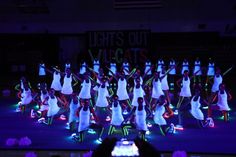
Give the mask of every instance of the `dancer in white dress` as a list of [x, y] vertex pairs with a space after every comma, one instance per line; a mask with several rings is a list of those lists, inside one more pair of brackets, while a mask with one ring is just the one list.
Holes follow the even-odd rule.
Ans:
[[184, 59], [182, 64], [182, 68], [181, 73], [183, 76], [184, 72], [185, 71], [187, 71], [185, 70], [189, 71], [189, 61], [188, 63], [187, 59]]
[[117, 72], [116, 75], [109, 69], [109, 70], [112, 74], [113, 78], [115, 78], [118, 83], [118, 85], [117, 94], [119, 99], [119, 103], [123, 106], [125, 106], [126, 110], [128, 107], [128, 110], [132, 108], [131, 107], [129, 97], [127, 90], [127, 83], [129, 79], [130, 78], [131, 78], [133, 74], [134, 74], [136, 69], [133, 69], [129, 75], [125, 76], [125, 73], [122, 69], [120, 73]]
[[86, 71], [87, 63], [85, 62], [83, 62], [80, 67], [80, 72], [79, 72], [82, 76]]
[[[165, 107], [168, 112], [169, 113], [165, 114], [166, 118], [168, 118], [174, 115], [174, 113], [170, 107], [171, 106], [172, 106], [170, 97], [169, 92], [169, 88], [168, 81], [167, 77], [171, 69], [166, 70], [166, 67], [164, 66], [163, 65], [162, 70], [160, 73], [160, 78], [162, 78], [161, 81], [161, 87], [164, 93], [166, 98], [167, 98], [167, 105], [166, 103]], [[174, 68], [173, 66], [172, 68]]]
[[75, 131], [76, 127], [76, 123], [78, 120], [78, 118], [76, 114], [77, 114], [77, 111], [80, 105], [78, 97], [76, 93], [74, 93], [70, 96], [72, 97], [71, 100], [70, 104], [69, 105], [69, 110], [70, 108], [69, 113], [69, 119], [68, 119], [70, 131]]
[[211, 58], [209, 58], [209, 61], [207, 69], [207, 75], [205, 85], [205, 89], [208, 90], [207, 88], [208, 88], [209, 83], [210, 79], [209, 81], [210, 77], [213, 77], [215, 74], [215, 64]]
[[169, 76], [170, 90], [173, 91], [174, 91], [175, 82], [176, 72], [176, 63], [174, 59], [172, 58], [169, 63], [169, 69], [171, 69], [169, 72]]
[[[190, 103], [191, 91], [190, 87], [191, 79], [195, 76], [195, 72], [193, 76], [189, 77], [189, 72], [186, 70], [185, 70], [182, 78], [179, 79], [176, 83], [179, 88], [181, 88], [180, 94], [179, 95], [179, 99], [176, 108], [177, 109], [175, 113], [178, 114], [179, 122], [180, 123], [176, 126], [180, 129], [184, 128], [183, 127], [183, 118], [182, 118], [185, 111], [190, 109], [190, 107], [189, 103]], [[182, 86], [181, 87], [180, 82], [182, 82]], [[196, 74], [198, 72], [197, 70]]]
[[228, 121], [229, 120], [228, 113], [231, 109], [229, 108], [228, 101], [232, 99], [232, 95], [227, 91], [226, 92], [225, 85], [226, 84], [221, 83], [219, 86], [219, 92], [218, 90], [216, 97], [212, 100], [214, 101], [217, 97], [217, 103], [213, 105], [210, 105], [208, 115], [210, 118], [212, 115], [212, 110], [217, 110], [222, 111], [224, 117], [224, 121]]
[[102, 77], [101, 84], [97, 83], [97, 85], [92, 89], [98, 92], [98, 96], [95, 104], [96, 110], [96, 114], [99, 120], [99, 122], [101, 125], [105, 125], [106, 121], [106, 117], [108, 116], [108, 99], [110, 96], [108, 90], [107, 79], [104, 77], [103, 79]]
[[130, 74], [130, 66], [127, 60], [125, 60], [122, 65], [122, 67], [124, 70], [124, 72], [126, 76]]
[[161, 72], [162, 68], [163, 65], [164, 67], [164, 60], [161, 58], [160, 58], [157, 63], [157, 67], [156, 71], [159, 72]]
[[162, 135], [165, 136], [169, 131], [173, 131], [174, 127], [173, 129], [173, 124], [170, 124], [170, 127], [167, 126], [167, 123], [164, 117], [163, 116], [165, 112], [165, 107], [167, 103], [166, 99], [164, 95], [161, 95], [159, 98], [159, 99], [158, 103], [153, 106], [155, 113], [153, 120], [154, 120], [155, 124], [157, 124], [159, 127]]
[[55, 115], [57, 115], [60, 109], [59, 105], [60, 106], [67, 106], [67, 102], [64, 100], [60, 99], [60, 98], [55, 96], [55, 92], [54, 89], [50, 89], [49, 92], [49, 96], [47, 98], [48, 103], [49, 107], [47, 114], [48, 120], [47, 118], [47, 123], [45, 124], [50, 125], [52, 125], [52, 122]]
[[100, 64], [99, 60], [95, 59], [93, 62], [93, 70], [97, 73], [99, 73]]
[[46, 80], [46, 73], [45, 64], [42, 60], [39, 64], [38, 69], [39, 67], [38, 71], [39, 79], [40, 82], [39, 83], [45, 82]]
[[147, 111], [147, 105], [144, 105], [144, 99], [141, 97], [139, 97], [138, 100], [138, 106], [133, 107], [133, 109], [132, 109], [130, 114], [129, 115], [125, 120], [124, 123], [125, 123], [131, 119], [133, 115], [134, 116], [135, 114], [135, 127], [138, 131], [140, 136], [139, 136], [142, 140], [146, 140], [145, 137], [146, 131], [148, 131], [146, 120], [146, 118], [150, 116], [151, 115], [151, 111], [150, 113], [148, 109]]
[[194, 118], [196, 119], [199, 126], [199, 127], [203, 128], [201, 127], [207, 127], [209, 122], [206, 119], [205, 121], [204, 115], [200, 108], [201, 108], [201, 102], [207, 103], [207, 101], [201, 98], [200, 93], [200, 86], [195, 86], [194, 93], [194, 94], [191, 100], [191, 109], [189, 111]]
[[79, 142], [83, 142], [84, 138], [84, 133], [90, 128], [95, 130], [98, 131], [98, 138], [101, 142], [101, 138], [103, 133], [104, 127], [102, 125], [94, 123], [91, 123], [90, 118], [91, 113], [95, 119], [96, 122], [98, 119], [95, 113], [93, 108], [90, 105], [89, 107], [90, 101], [85, 99], [84, 99], [79, 103], [81, 103], [80, 107], [78, 109], [77, 114], [79, 117], [80, 121], [78, 127], [78, 131], [76, 136], [74, 136], [74, 139]]
[[194, 73], [195, 75], [193, 79], [194, 84], [193, 85], [194, 87], [197, 83], [200, 87], [201, 85], [201, 77], [202, 73], [201, 68], [201, 62], [199, 58], [197, 57], [194, 63], [193, 75]]
[[150, 108], [152, 109], [153, 107], [157, 102], [160, 96], [160, 95], [164, 95], [164, 93], [161, 87], [161, 82], [162, 78], [160, 76], [160, 72], [155, 71], [154, 74], [154, 76], [150, 78], [147, 82], [148, 84], [148, 82], [152, 82], [152, 94], [150, 104]]
[[127, 126], [123, 124], [124, 119], [122, 114], [122, 110], [118, 100], [118, 96], [117, 95], [113, 95], [112, 102], [112, 116], [109, 129], [108, 134], [108, 135], [112, 135], [116, 127], [117, 128], [121, 128], [122, 130], [122, 132], [123, 136], [127, 136], [128, 135], [128, 131], [126, 127]]
[[[48, 101], [48, 99], [47, 99], [49, 95], [48, 94], [47, 87], [46, 83], [41, 83], [40, 86], [40, 97], [36, 100], [38, 101], [36, 101], [39, 106], [39, 110], [36, 112], [36, 116], [39, 118], [41, 118], [37, 120], [40, 122], [45, 120], [47, 112], [49, 108]], [[31, 117], [33, 117], [35, 113], [34, 112], [32, 108], [32, 110]]]
[[152, 71], [148, 69], [151, 69], [151, 64], [150, 60], [147, 60], [145, 63], [145, 67], [144, 74], [145, 72], [147, 76], [149, 76], [153, 73], [150, 72]]
[[27, 82], [23, 83], [23, 90], [20, 96], [21, 100], [20, 104], [19, 102], [22, 114], [24, 114], [26, 110], [26, 106], [30, 104], [33, 100], [31, 89], [29, 87]]
[[[30, 83], [23, 75], [20, 79], [20, 83], [15, 86], [14, 88], [17, 92], [17, 95], [20, 100], [21, 98], [21, 94], [23, 93], [24, 89], [24, 84], [28, 84], [28, 87], [31, 89], [32, 88]], [[16, 109], [16, 112], [21, 112], [22, 110], [21, 111], [22, 107], [21, 109], [22, 105], [21, 107], [21, 102], [22, 101], [18, 102], [18, 105]]]

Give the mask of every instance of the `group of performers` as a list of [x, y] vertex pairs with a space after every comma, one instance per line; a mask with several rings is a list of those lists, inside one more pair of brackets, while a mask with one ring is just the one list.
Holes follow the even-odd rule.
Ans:
[[[104, 133], [105, 126], [109, 125], [108, 135], [114, 134], [115, 129], [120, 129], [125, 138], [131, 129], [137, 130], [140, 138], [145, 139], [146, 132], [149, 131], [150, 122], [153, 121], [160, 129], [160, 133], [164, 136], [169, 133], [173, 133], [174, 129], [183, 129], [184, 125], [185, 114], [190, 113], [196, 120], [200, 127], [213, 127], [214, 125], [212, 114], [212, 110], [217, 110], [222, 111], [225, 121], [229, 120], [228, 113], [230, 110], [228, 102], [232, 97], [230, 93], [226, 90], [225, 84], [223, 82], [223, 76], [232, 69], [232, 67], [222, 74], [220, 69], [216, 68], [213, 61], [209, 60], [207, 71], [204, 72], [198, 57], [194, 63], [194, 67], [190, 68], [188, 61], [185, 58], [181, 66], [172, 58], [167, 67], [162, 59], [158, 59], [157, 65], [152, 65], [150, 61], [146, 62], [144, 68], [136, 67], [132, 69], [127, 61], [122, 64], [118, 70], [116, 63], [110, 63], [110, 66], [101, 66], [99, 60], [94, 60], [93, 67], [89, 67], [86, 62], [82, 63], [78, 72], [73, 72], [69, 62], [65, 64], [65, 69], [61, 70], [56, 66], [49, 68], [43, 62], [39, 64], [39, 81], [38, 88], [34, 89], [26, 78], [22, 77], [19, 84], [14, 88], [19, 91], [18, 96], [20, 100], [18, 111], [24, 114], [26, 110], [32, 102], [36, 102], [39, 108], [38, 110], [31, 110], [31, 117], [37, 117], [38, 121], [48, 125], [52, 125], [54, 117], [58, 116], [66, 118], [70, 129], [72, 133], [76, 133], [74, 140], [81, 142], [84, 140], [84, 134], [88, 129], [92, 129], [96, 131], [98, 135], [98, 139], [101, 140]], [[50, 73], [53, 76], [49, 88], [46, 82], [46, 78]], [[178, 116], [178, 124], [168, 123], [175, 115]], [[202, 111], [203, 106], [208, 107], [207, 115], [205, 117]], [[176, 105], [173, 104], [175, 98], [179, 99]], [[202, 81], [204, 75], [206, 81]], [[211, 92], [205, 89], [211, 88]], [[179, 66], [182, 69], [178, 70]], [[169, 119], [167, 124], [167, 117]], [[191, 68], [192, 74], [190, 72]]]

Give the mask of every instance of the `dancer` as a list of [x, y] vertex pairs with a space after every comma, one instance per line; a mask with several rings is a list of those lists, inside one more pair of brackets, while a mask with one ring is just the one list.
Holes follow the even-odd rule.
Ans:
[[145, 63], [145, 67], [144, 74], [145, 72], [147, 76], [150, 76], [152, 74], [151, 70], [148, 69], [151, 69], [151, 64], [150, 60], [147, 60]]
[[129, 97], [127, 90], [127, 83], [129, 79], [130, 79], [135, 72], [136, 69], [134, 69], [131, 71], [129, 75], [125, 76], [125, 73], [123, 69], [122, 69], [120, 73], [117, 72], [116, 75], [109, 69], [108, 69], [112, 74], [113, 78], [115, 78], [117, 80], [118, 84], [117, 94], [119, 99], [119, 103], [123, 105], [124, 103], [125, 108], [129, 110], [131, 107]]
[[101, 79], [101, 84], [97, 83], [97, 85], [92, 89], [98, 92], [98, 95], [95, 106], [96, 106], [96, 114], [98, 118], [100, 124], [104, 125], [106, 123], [106, 119], [108, 115], [108, 98], [110, 97], [108, 92], [107, 77], [106, 79], [105, 77]]
[[163, 116], [165, 112], [165, 107], [163, 107], [167, 105], [167, 101], [164, 95], [161, 95], [159, 98], [159, 99], [158, 103], [153, 106], [153, 110], [155, 110], [155, 114], [153, 119], [154, 119], [155, 124], [157, 124], [158, 125], [162, 135], [164, 136], [168, 133], [173, 133], [174, 131], [174, 126], [172, 122], [168, 128], [167, 123]]
[[152, 109], [155, 104], [156, 104], [158, 100], [161, 95], [164, 95], [164, 93], [161, 87], [161, 80], [162, 78], [160, 76], [160, 72], [155, 71], [154, 74], [154, 76], [149, 79], [146, 83], [147, 85], [150, 82], [152, 82], [152, 94], [150, 104], [150, 108]]
[[189, 61], [188, 63], [187, 59], [184, 59], [182, 64], [182, 68], [181, 73], [183, 75], [185, 70], [189, 71]]
[[[39, 118], [38, 121], [38, 122], [42, 123], [41, 122], [45, 121], [45, 119], [47, 112], [49, 108], [48, 101], [47, 97], [49, 96], [48, 94], [47, 87], [46, 83], [41, 83], [40, 86], [40, 97], [38, 101], [37, 99], [37, 104], [39, 105], [39, 109], [36, 113], [37, 118]], [[33, 108], [31, 111], [31, 117], [34, 118], [35, 114]]]
[[207, 71], [207, 75], [205, 85], [205, 89], [207, 92], [209, 83], [210, 80], [208, 80], [212, 77], [214, 77], [215, 73], [215, 64], [211, 58], [209, 58], [208, 68]]
[[195, 86], [197, 83], [199, 87], [200, 85], [201, 87], [201, 77], [202, 73], [201, 68], [201, 62], [198, 57], [197, 57], [194, 63], [193, 75], [194, 74], [195, 74], [193, 79], [194, 79], [193, 83], [194, 82], [193, 86]]
[[90, 114], [92, 114], [96, 121], [98, 120], [96, 115], [92, 107], [90, 106], [89, 105], [90, 101], [88, 100], [82, 100], [81, 103], [80, 107], [78, 109], [77, 114], [80, 120], [79, 124], [78, 129], [77, 135], [73, 137], [75, 140], [79, 142], [83, 142], [84, 138], [84, 133], [90, 128], [95, 130], [98, 131], [98, 139], [101, 143], [102, 139], [101, 139], [104, 129], [104, 128], [101, 124], [91, 123], [90, 120]]
[[[182, 129], [183, 127], [182, 117], [184, 113], [185, 110], [189, 110], [190, 108], [189, 104], [190, 102], [191, 93], [190, 84], [191, 79], [194, 77], [195, 73], [194, 74], [193, 76], [189, 77], [189, 73], [188, 70], [185, 70], [183, 76], [184, 77], [180, 79], [176, 82], [177, 86], [181, 88], [180, 94], [179, 93], [179, 98], [176, 109], [175, 114], [178, 114], [179, 124], [175, 127], [179, 127], [177, 128]], [[182, 87], [180, 86], [180, 82], [182, 81]], [[197, 70], [196, 74], [198, 72]]]
[[135, 113], [135, 127], [138, 131], [139, 132], [139, 136], [142, 140], [146, 140], [145, 135], [148, 130], [146, 122], [146, 118], [150, 116], [151, 114], [147, 108], [145, 104], [144, 106], [144, 99], [142, 97], [138, 97], [138, 106], [133, 107], [129, 115], [125, 120], [124, 123], [127, 123], [127, 121], [131, 121], [130, 120]]
[[54, 89], [50, 89], [48, 94], [50, 95], [45, 99], [48, 101], [49, 109], [48, 107], [47, 118], [48, 116], [47, 121], [45, 124], [50, 125], [52, 125], [53, 120], [54, 116], [58, 114], [60, 109], [59, 105], [60, 106], [68, 106], [67, 101], [56, 96], [55, 95], [55, 91]]
[[97, 73], [99, 73], [100, 63], [98, 59], [94, 59], [93, 64], [93, 70]]
[[39, 68], [38, 74], [39, 76], [39, 83], [42, 83], [46, 81], [46, 75], [45, 64], [42, 60], [39, 64], [38, 68]]
[[169, 76], [170, 90], [173, 91], [174, 91], [175, 80], [176, 70], [176, 64], [174, 59], [172, 58], [169, 63], [169, 69], [171, 69], [169, 72]]
[[31, 89], [29, 87], [28, 82], [24, 82], [23, 85], [23, 90], [21, 94], [20, 93], [20, 97], [21, 101], [19, 102], [19, 106], [22, 113], [23, 114], [24, 114], [26, 110], [26, 106], [28, 106], [33, 100]]
[[74, 93], [70, 96], [72, 97], [71, 100], [69, 107], [70, 108], [69, 115], [69, 121], [68, 119], [70, 131], [75, 131], [76, 129], [76, 123], [78, 119], [77, 115], [77, 111], [80, 105], [77, 94], [75, 93]]
[[208, 116], [211, 117], [212, 115], [212, 110], [217, 110], [222, 111], [224, 117], [224, 121], [227, 122], [229, 119], [228, 114], [230, 110], [228, 103], [228, 101], [232, 99], [232, 95], [227, 91], [226, 92], [225, 85], [226, 84], [222, 83], [219, 86], [219, 91], [217, 92], [217, 96], [216, 95], [214, 99], [213, 100], [213, 102], [216, 98], [217, 97], [217, 103], [213, 105], [210, 105], [209, 108]]
[[[168, 112], [169, 113], [165, 114], [165, 117], [168, 118], [174, 115], [174, 113], [171, 108], [173, 108], [172, 103], [171, 105], [171, 100], [169, 94], [169, 88], [168, 81], [167, 77], [169, 72], [171, 69], [168, 69], [167, 72], [165, 66], [162, 66], [162, 71], [160, 73], [160, 78], [162, 78], [161, 81], [161, 87], [164, 93], [166, 98], [167, 98], [167, 104], [165, 105], [166, 109]], [[174, 68], [173, 66], [172, 68]]]
[[122, 123], [124, 120], [122, 113], [122, 110], [118, 100], [118, 96], [117, 95], [113, 95], [112, 100], [112, 116], [109, 129], [108, 134], [108, 135], [112, 135], [116, 127], [117, 128], [121, 128], [122, 130], [122, 132], [123, 136], [127, 136], [128, 134], [127, 126]]
[[49, 70], [49, 69], [45, 67], [45, 70], [51, 74], [53, 74], [53, 79], [51, 84], [51, 88], [54, 89], [56, 95], [59, 96], [60, 93], [62, 88], [61, 81], [61, 74], [60, 70], [58, 66], [54, 66], [56, 67], [53, 67], [53, 70]]
[[161, 57], [158, 61], [157, 66], [157, 72], [161, 72], [162, 66], [164, 66], [164, 61]]
[[67, 59], [65, 63], [65, 71], [66, 73], [66, 69], [71, 69], [71, 64], [69, 59]]
[[125, 59], [122, 65], [123, 70], [125, 74], [125, 76], [129, 75], [130, 73], [130, 66], [127, 60]]
[[81, 64], [80, 69], [80, 70], [79, 74], [83, 75], [86, 71], [87, 63], [85, 61]]
[[200, 86], [195, 86], [194, 90], [194, 94], [191, 100], [191, 109], [189, 111], [193, 117], [197, 120], [198, 126], [202, 128], [207, 127], [209, 123], [209, 118], [207, 119], [204, 118], [204, 115], [200, 108], [202, 103], [200, 102], [203, 102], [207, 104], [208, 102], [205, 100], [201, 98], [200, 93]]
[[[21, 98], [21, 94], [23, 93], [24, 89], [24, 84], [28, 84], [28, 86], [31, 90], [32, 88], [30, 83], [23, 75], [20, 79], [20, 83], [15, 86], [14, 88], [17, 92], [17, 95], [20, 100]], [[21, 104], [20, 106], [21, 102], [19, 102], [17, 108], [16, 107], [16, 112], [21, 112]]]

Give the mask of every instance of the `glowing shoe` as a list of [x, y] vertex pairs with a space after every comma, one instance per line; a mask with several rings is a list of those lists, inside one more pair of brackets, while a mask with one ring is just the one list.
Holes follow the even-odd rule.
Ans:
[[31, 117], [31, 118], [35, 118], [35, 114], [33, 109], [31, 109], [31, 115], [30, 113]]
[[177, 130], [183, 130], [184, 129], [182, 125], [176, 125], [175, 128]]
[[174, 113], [174, 115], [178, 115], [178, 110], [175, 110]]

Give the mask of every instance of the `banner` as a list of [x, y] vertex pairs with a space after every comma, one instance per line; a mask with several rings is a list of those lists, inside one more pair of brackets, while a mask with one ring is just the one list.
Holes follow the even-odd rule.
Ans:
[[126, 58], [129, 63], [144, 63], [148, 54], [149, 50], [150, 36], [150, 31], [148, 30], [134, 30], [130, 31], [92, 31], [87, 33], [88, 35], [88, 52], [90, 56], [91, 61], [92, 61], [96, 58], [102, 62], [109, 62], [114, 61], [118, 63], [122, 63]]

